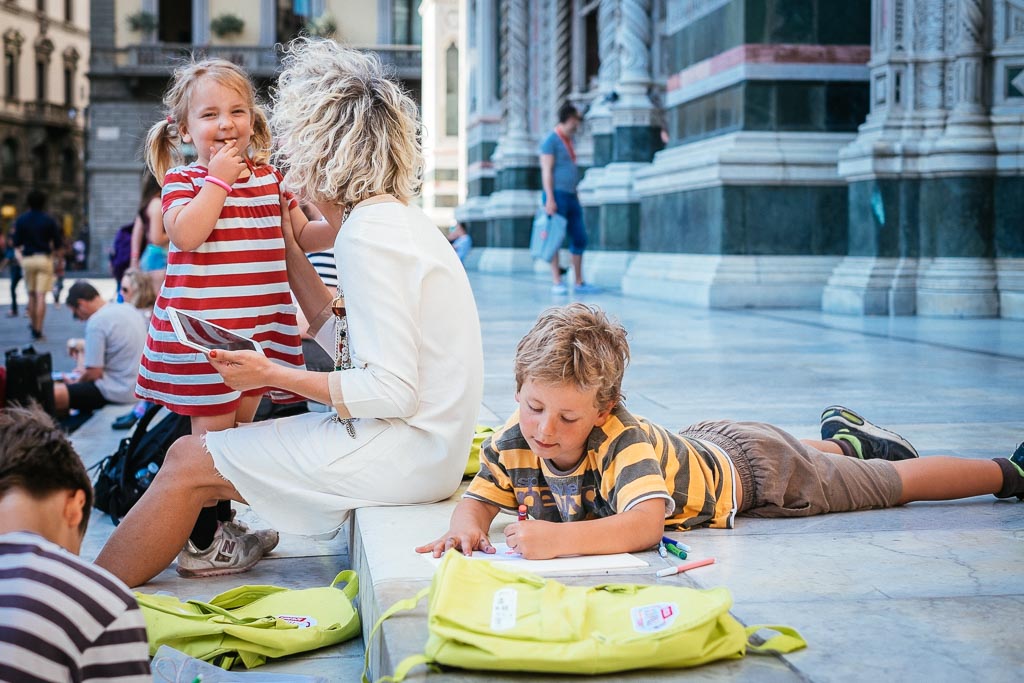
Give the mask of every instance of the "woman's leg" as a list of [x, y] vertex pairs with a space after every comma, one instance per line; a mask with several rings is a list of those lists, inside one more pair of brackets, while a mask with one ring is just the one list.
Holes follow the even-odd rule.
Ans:
[[96, 563], [111, 572], [132, 587], [145, 583], [169, 566], [184, 545], [202, 507], [219, 499], [242, 500], [233, 485], [216, 471], [212, 458], [206, 451], [199, 436], [188, 436], [178, 440], [169, 449], [164, 463], [147, 491], [115, 530], [97, 558]]

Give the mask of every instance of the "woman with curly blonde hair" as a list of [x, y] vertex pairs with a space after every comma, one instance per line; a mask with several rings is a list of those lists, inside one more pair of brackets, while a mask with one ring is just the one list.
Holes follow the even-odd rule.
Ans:
[[[96, 562], [134, 586], [149, 580], [167, 566], [184, 542], [203, 503], [222, 498], [247, 502], [261, 519], [283, 532], [320, 536], [338, 529], [355, 506], [421, 504], [450, 497], [461, 480], [482, 396], [482, 345], [475, 302], [462, 264], [433, 222], [411, 202], [418, 192], [420, 170], [419, 125], [415, 104], [387, 74], [376, 56], [343, 48], [332, 42], [300, 38], [287, 49], [270, 122], [287, 187], [318, 208], [330, 227], [293, 224], [283, 211], [288, 280], [318, 342], [336, 360], [334, 372], [320, 373], [277, 366], [255, 351], [211, 352], [210, 361], [228, 385], [241, 392], [270, 385], [334, 407], [333, 413], [309, 413], [178, 440], [146, 494], [115, 531]], [[340, 283], [336, 293], [324, 286], [303, 253], [334, 245]]]

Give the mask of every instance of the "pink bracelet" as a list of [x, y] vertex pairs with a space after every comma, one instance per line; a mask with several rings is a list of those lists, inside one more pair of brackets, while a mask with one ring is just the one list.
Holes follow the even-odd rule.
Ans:
[[232, 194], [232, 186], [225, 181], [217, 177], [208, 174], [205, 178], [206, 181], [218, 186], [225, 190], [228, 194]]

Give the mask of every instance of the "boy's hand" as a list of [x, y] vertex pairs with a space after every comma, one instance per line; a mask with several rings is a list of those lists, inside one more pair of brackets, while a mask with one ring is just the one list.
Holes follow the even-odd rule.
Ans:
[[247, 167], [244, 156], [238, 147], [236, 139], [227, 142], [217, 151], [214, 147], [210, 147], [210, 159], [208, 173], [232, 185]]
[[559, 533], [560, 526], [556, 523], [538, 520], [528, 520], [520, 522], [514, 522], [506, 526], [504, 530], [506, 542], [510, 549], [520, 554], [526, 559], [536, 560], [553, 558], [566, 554], [574, 554], [561, 547]]
[[433, 542], [414, 548], [419, 553], [432, 553], [433, 558], [439, 558], [451, 548], [461, 550], [464, 555], [471, 556], [474, 550], [479, 550], [485, 553], [492, 554], [497, 551], [491, 544], [485, 532], [479, 529], [459, 530], [451, 529], [440, 538]]

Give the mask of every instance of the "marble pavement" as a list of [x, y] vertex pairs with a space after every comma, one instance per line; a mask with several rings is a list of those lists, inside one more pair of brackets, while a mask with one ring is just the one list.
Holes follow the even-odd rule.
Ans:
[[[1017, 680], [1024, 665], [1020, 626], [1024, 597], [1024, 504], [985, 496], [956, 502], [913, 504], [897, 509], [788, 520], [739, 519], [735, 530], [699, 530], [685, 535], [695, 554], [715, 556], [717, 564], [677, 577], [656, 580], [652, 570], [664, 562], [652, 552], [642, 556], [656, 567], [624, 575], [565, 578], [580, 583], [669, 581], [698, 586], [727, 585], [735, 599], [733, 614], [744, 623], [785, 623], [801, 630], [810, 647], [785, 657], [754, 657], [683, 671], [642, 671], [596, 678], [601, 680], [676, 681]], [[982, 458], [1008, 455], [1024, 437], [1024, 323], [995, 319], [974, 320], [848, 317], [793, 310], [708, 310], [630, 298], [611, 292], [580, 298], [603, 306], [627, 325], [634, 355], [624, 386], [630, 409], [674, 428], [704, 419], [729, 418], [770, 421], [800, 436], [815, 436], [821, 408], [841, 402], [909, 438], [925, 456], [943, 454]], [[182, 580], [170, 569], [142, 589], [203, 598], [244, 582], [304, 586], [326, 585], [338, 570], [351, 566], [359, 570], [365, 634], [377, 612], [429, 582], [430, 564], [413, 556], [410, 547], [443, 533], [453, 500], [432, 506], [360, 510], [331, 542], [285, 536], [278, 550], [247, 575], [205, 580]], [[542, 278], [471, 274], [484, 332], [486, 379], [480, 422], [496, 425], [514, 410], [512, 360], [515, 344], [542, 309], [573, 297], [552, 298]], [[356, 681], [362, 667], [363, 641], [272, 663], [263, 670], [319, 674], [333, 681]], [[422, 609], [388, 623], [372, 648], [375, 675], [387, 674], [402, 657], [422, 649], [426, 630]], [[120, 435], [108, 426], [122, 408], [106, 408], [73, 435], [77, 447], [90, 464], [113, 450]], [[418, 668], [408, 680], [533, 681], [568, 677], [450, 671], [430, 675]], [[51, 310], [46, 330], [58, 370], [65, 337], [82, 333], [65, 309]], [[0, 346], [7, 348], [29, 341], [22, 319], [0, 319]], [[82, 554], [93, 558], [112, 529], [110, 521], [95, 515]], [[99, 279], [103, 291], [113, 291], [112, 281]], [[0, 303], [6, 311], [6, 287], [1, 288]]]

